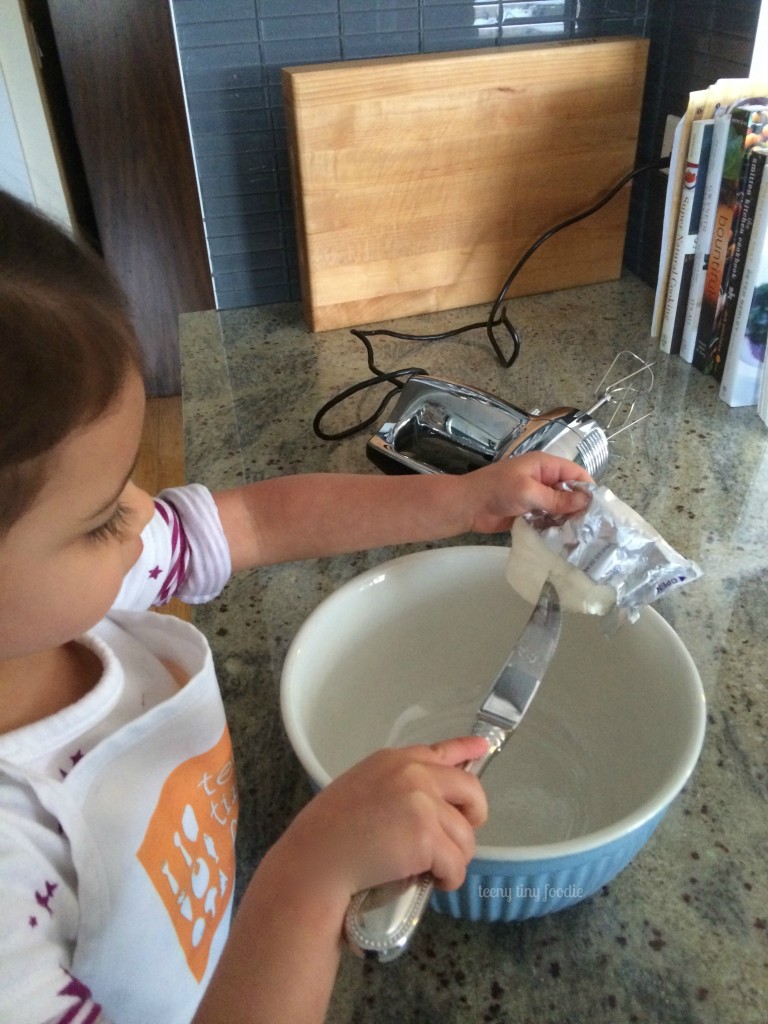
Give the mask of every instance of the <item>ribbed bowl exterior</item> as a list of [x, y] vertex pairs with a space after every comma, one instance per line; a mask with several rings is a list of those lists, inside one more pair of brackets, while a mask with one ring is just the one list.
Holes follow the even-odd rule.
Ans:
[[465, 881], [459, 889], [452, 892], [433, 891], [431, 906], [437, 911], [457, 918], [489, 922], [509, 922], [542, 916], [571, 907], [592, 895], [618, 875], [645, 844], [666, 812], [665, 807], [654, 817], [619, 839], [584, 852], [546, 860], [516, 861], [473, 859], [469, 864]]

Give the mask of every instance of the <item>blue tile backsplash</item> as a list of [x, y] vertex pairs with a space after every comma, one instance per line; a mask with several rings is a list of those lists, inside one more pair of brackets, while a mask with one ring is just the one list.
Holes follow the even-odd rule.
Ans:
[[451, 0], [299, 0], [291, 4], [283, 0], [172, 0], [172, 4], [217, 305], [221, 309], [299, 299], [299, 286], [293, 215], [279, 70], [286, 65], [513, 44], [519, 42], [600, 35], [647, 35], [650, 0], [541, 0], [530, 2]]

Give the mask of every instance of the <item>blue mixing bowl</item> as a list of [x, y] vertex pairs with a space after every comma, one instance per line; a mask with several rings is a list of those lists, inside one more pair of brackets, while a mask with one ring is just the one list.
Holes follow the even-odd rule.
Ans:
[[[699, 673], [679, 637], [659, 614], [647, 607], [636, 622], [606, 636], [599, 618], [566, 612], [557, 653], [523, 722], [482, 776], [489, 800], [489, 820], [478, 834], [478, 847], [461, 888], [453, 893], [434, 892], [431, 903], [440, 912], [474, 920], [511, 921], [563, 910], [593, 894], [625, 868], [652, 833], [695, 767], [705, 735], [705, 704]], [[377, 566], [340, 587], [314, 610], [295, 637], [285, 661], [281, 683], [281, 712], [291, 744], [314, 785], [320, 787], [377, 748], [433, 741], [470, 732], [475, 712], [532, 610], [505, 582], [506, 547], [459, 546], [414, 553]]]

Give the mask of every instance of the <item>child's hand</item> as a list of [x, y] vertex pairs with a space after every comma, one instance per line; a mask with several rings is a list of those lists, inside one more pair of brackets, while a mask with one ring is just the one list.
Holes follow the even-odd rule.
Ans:
[[347, 771], [309, 802], [262, 860], [241, 901], [226, 948], [194, 1020], [196, 1024], [241, 1024], [277, 1020], [289, 1024], [320, 1024], [324, 1021], [341, 953], [344, 918], [353, 894], [374, 885], [430, 871], [441, 888], [458, 887], [475, 848], [474, 831], [486, 818], [486, 799], [478, 779], [458, 766], [488, 750], [485, 739], [465, 736], [428, 746], [381, 750]]
[[474, 830], [484, 822], [487, 815], [486, 796], [477, 778], [457, 766], [486, 752], [486, 740], [476, 737], [464, 737], [426, 746], [382, 750], [369, 757], [332, 782], [304, 808], [278, 843], [285, 855], [302, 857], [317, 879], [336, 888], [344, 904], [358, 891], [381, 883], [430, 871], [438, 887], [449, 889], [458, 887], [464, 879], [466, 865], [475, 850]]
[[541, 510], [560, 515], [569, 515], [582, 511], [590, 500], [587, 493], [559, 489], [562, 483], [575, 480], [591, 481], [589, 473], [572, 461], [538, 452], [532, 452], [501, 461], [458, 478], [464, 486], [465, 502], [471, 524], [468, 529], [483, 533], [492, 533], [510, 529], [514, 518], [534, 510]]

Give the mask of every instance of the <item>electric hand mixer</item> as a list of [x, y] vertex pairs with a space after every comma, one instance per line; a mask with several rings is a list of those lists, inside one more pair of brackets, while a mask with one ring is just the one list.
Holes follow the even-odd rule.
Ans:
[[[367, 442], [367, 456], [380, 468], [389, 473], [465, 473], [487, 464], [535, 450], [565, 457], [583, 466], [597, 480], [608, 464], [610, 441], [651, 414], [647, 398], [653, 386], [652, 366], [631, 352], [622, 352], [614, 359], [596, 390], [597, 399], [587, 411], [569, 407], [527, 412], [482, 391], [447, 380], [416, 374], [406, 382], [389, 418]], [[594, 417], [599, 409], [611, 409], [602, 427]]]

